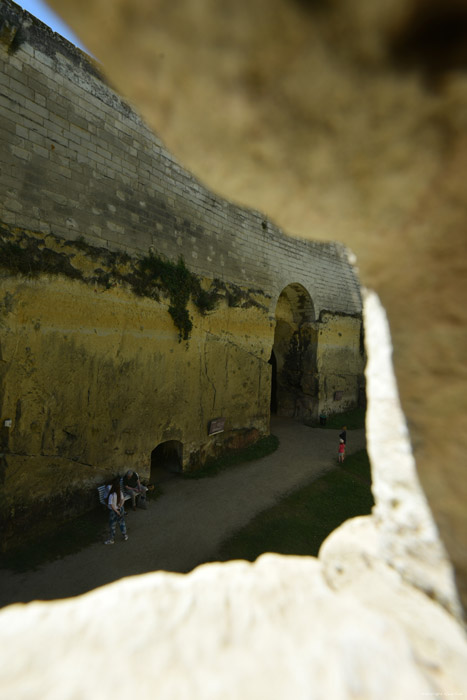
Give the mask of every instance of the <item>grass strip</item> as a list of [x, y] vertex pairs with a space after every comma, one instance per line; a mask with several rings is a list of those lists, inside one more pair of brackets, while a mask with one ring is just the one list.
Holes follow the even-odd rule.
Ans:
[[248, 447], [226, 453], [218, 458], [208, 459], [205, 464], [201, 469], [190, 472], [184, 472], [181, 476], [186, 479], [200, 479], [214, 476], [221, 471], [234, 466], [259, 459], [273, 453], [279, 447], [279, 438], [273, 434], [260, 439], [256, 442]]
[[330, 533], [346, 520], [355, 516], [369, 514], [374, 504], [371, 488], [371, 477], [370, 466], [366, 450], [362, 450], [346, 459], [343, 466], [335, 469], [308, 485], [293, 492], [271, 508], [259, 514], [244, 527], [222, 543], [217, 561], [225, 561], [235, 559], [244, 559], [252, 561], [265, 552], [273, 552], [289, 555], [307, 555], [316, 556], [323, 541]]
[[346, 426], [347, 430], [356, 430], [365, 428], [365, 418], [366, 410], [363, 408], [358, 408], [344, 413], [332, 415], [327, 417], [325, 426], [320, 425], [314, 426], [323, 429], [340, 429], [344, 426]]

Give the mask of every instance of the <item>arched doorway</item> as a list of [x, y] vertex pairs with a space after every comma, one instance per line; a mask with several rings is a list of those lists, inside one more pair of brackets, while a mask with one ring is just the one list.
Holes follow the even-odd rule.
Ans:
[[159, 444], [151, 453], [151, 474], [150, 478], [151, 482], [156, 483], [178, 474], [182, 473], [182, 464], [183, 446], [181, 442], [176, 440], [170, 440]]
[[273, 347], [270, 361], [272, 366], [271, 389], [271, 413], [275, 407], [278, 415], [296, 417], [306, 420], [316, 419], [318, 411], [317, 338], [317, 329], [313, 302], [308, 292], [302, 285], [294, 283], [284, 288], [278, 299], [276, 307], [276, 322]]

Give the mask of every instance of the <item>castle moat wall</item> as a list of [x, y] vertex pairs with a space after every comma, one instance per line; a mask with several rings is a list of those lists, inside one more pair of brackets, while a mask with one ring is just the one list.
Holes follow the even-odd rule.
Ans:
[[[0, 349], [1, 477], [3, 484], [1, 515], [8, 537], [20, 523], [27, 525], [33, 502], [69, 504], [78, 491], [86, 492], [114, 474], [131, 467], [150, 478], [152, 451], [162, 443], [178, 443], [181, 470], [195, 469], [225, 449], [243, 446], [269, 433], [273, 371], [277, 372], [276, 411], [306, 421], [315, 422], [320, 412], [335, 413], [356, 406], [364, 388], [361, 301], [357, 277], [343, 245], [290, 238], [262, 214], [219, 198], [181, 166], [131, 107], [108, 85], [91, 59], [9, 1], [1, 7], [0, 74]], [[177, 308], [174, 289], [150, 268], [156, 263], [176, 277], [175, 286], [191, 285], [186, 302]], [[209, 425], [222, 417], [223, 432], [210, 435]]]

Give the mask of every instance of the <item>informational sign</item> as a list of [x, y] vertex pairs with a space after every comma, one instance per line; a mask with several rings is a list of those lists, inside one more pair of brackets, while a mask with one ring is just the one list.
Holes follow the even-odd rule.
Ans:
[[339, 401], [342, 399], [343, 395], [343, 391], [338, 391], [334, 392], [334, 399], [335, 401]]
[[225, 418], [220, 417], [222, 418], [217, 418], [212, 420], [209, 422], [208, 433], [209, 435], [213, 435], [224, 431], [225, 423]]

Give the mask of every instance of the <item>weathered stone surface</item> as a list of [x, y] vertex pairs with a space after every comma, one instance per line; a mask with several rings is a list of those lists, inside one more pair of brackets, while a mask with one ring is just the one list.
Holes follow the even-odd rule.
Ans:
[[[59, 277], [22, 281], [10, 277], [0, 281], [0, 298], [11, 298], [11, 311], [4, 316], [2, 332], [2, 358], [8, 371], [3, 371], [2, 416], [12, 418], [13, 426], [8, 430], [2, 508], [4, 519], [8, 508], [18, 511], [47, 498], [62, 497], [84, 487], [90, 488], [131, 466], [149, 479], [152, 449], [168, 439], [183, 442], [182, 466], [187, 467], [191, 456], [196, 455], [201, 462], [239, 432], [255, 428], [257, 436], [269, 433], [270, 368], [267, 362], [272, 341], [269, 317], [262, 307], [231, 308], [223, 301], [214, 315], [203, 317], [190, 307], [197, 326], [189, 342], [179, 343], [176, 330], [167, 310], [167, 302], [138, 299], [127, 289], [118, 286], [108, 290]], [[208, 437], [208, 421], [217, 415], [226, 416], [225, 432], [219, 436]]]
[[[201, 567], [187, 577], [159, 574], [150, 574], [116, 583], [77, 599], [47, 605], [33, 602], [26, 610], [14, 605], [0, 613], [2, 646], [0, 673], [3, 694], [20, 699], [36, 697], [39, 688], [42, 698], [96, 697], [123, 698], [137, 690], [139, 698], [214, 698], [323, 698], [375, 700], [390, 697], [402, 700], [428, 693], [461, 693], [467, 690], [465, 668], [467, 646], [463, 634], [451, 617], [432, 601], [403, 583], [395, 572], [365, 570], [367, 574], [337, 593], [324, 580], [321, 563], [314, 559], [264, 555], [253, 565], [241, 562]], [[132, 616], [120, 615], [127, 600], [132, 600]], [[112, 673], [103, 672], [103, 666], [111, 659]], [[114, 620], [118, 620], [118, 633], [113, 629]]]
[[366, 340], [368, 355], [366, 371], [369, 399], [367, 419], [367, 437], [368, 451], [372, 465], [372, 488], [376, 504], [373, 510], [373, 520], [379, 534], [379, 550], [377, 556], [397, 570], [404, 579], [438, 600], [455, 614], [460, 615], [451, 575], [451, 568], [427, 503], [418, 480], [405, 419], [401, 408], [392, 366], [392, 348], [387, 319], [376, 295], [367, 293], [365, 303], [365, 317], [369, 332]]
[[[144, 477], [150, 477], [152, 450], [169, 441], [176, 452], [176, 469], [193, 469], [224, 448], [237, 448], [268, 432], [271, 394], [271, 353], [274, 346], [282, 378], [276, 398], [281, 411], [314, 422], [321, 409], [331, 413], [357, 405], [365, 357], [359, 342], [362, 324], [359, 284], [342, 245], [290, 239], [263, 215], [221, 199], [184, 170], [142, 120], [99, 76], [94, 65], [77, 49], [7, 0], [0, 7], [0, 25], [18, 27], [12, 46], [0, 46], [0, 61], [4, 83], [0, 137], [0, 225], [0, 319], [3, 331], [3, 361], [0, 365], [1, 420], [11, 421], [0, 442], [4, 496], [0, 504], [2, 547], [17, 534], [19, 520], [25, 537], [29, 532], [27, 514], [35, 521], [40, 503], [52, 514], [87, 509], [95, 483], [133, 466]], [[148, 275], [154, 274], [154, 255], [176, 281], [174, 297], [187, 278], [215, 302], [198, 305], [196, 293], [181, 309], [159, 278], [148, 284]], [[274, 326], [285, 309], [288, 325], [284, 344], [276, 348]], [[225, 422], [223, 434], [208, 436], [208, 422], [221, 415]], [[184, 275], [178, 274], [176, 260], [184, 256]], [[343, 394], [338, 404], [334, 397], [336, 388]]]
[[[3, 496], [0, 508], [4, 546], [15, 533], [15, 523], [21, 521], [24, 534], [32, 533], [27, 522], [27, 512], [35, 519], [40, 501], [58, 517], [62, 505], [79, 509], [79, 500], [71, 495], [80, 490], [94, 491], [95, 485], [133, 466], [145, 479], [151, 476], [151, 451], [165, 441], [179, 441], [180, 468], [195, 469], [224, 448], [237, 448], [269, 432], [271, 367], [268, 362], [274, 342], [274, 299], [266, 292], [237, 287], [242, 295], [241, 303], [230, 305], [228, 284], [221, 289], [214, 310], [203, 316], [190, 301], [188, 310], [194, 324], [189, 341], [180, 342], [169, 309], [170, 302], [162, 288], [159, 300], [135, 296], [129, 285], [117, 276], [113, 265], [84, 254], [73, 243], [57, 239], [53, 243], [69, 251], [63, 262], [65, 273], [47, 274], [32, 279], [5, 271], [0, 282], [0, 319], [2, 323], [2, 363], [0, 367], [2, 418], [12, 424], [2, 432]], [[321, 405], [333, 407], [333, 376], [340, 371], [333, 340], [339, 336], [347, 342], [352, 361], [340, 381], [347, 390], [344, 405], [355, 405], [358, 395], [356, 387], [365, 359], [358, 346], [362, 318], [331, 315], [326, 324], [327, 337], [314, 337], [313, 348], [319, 348], [321, 386], [312, 382], [300, 388], [309, 401], [301, 415], [316, 417]], [[218, 435], [208, 436], [209, 420], [223, 415], [224, 431]], [[306, 348], [296, 348], [296, 383], [300, 385]], [[110, 276], [107, 284], [93, 280], [97, 269], [102, 277]], [[300, 407], [294, 397], [290, 412], [294, 416]], [[203, 278], [203, 287], [209, 289], [214, 280]], [[89, 507], [89, 501], [81, 500], [82, 511]]]
[[466, 155], [466, 12], [463, 3], [409, 0], [343, 2], [240, 1], [227, 5], [210, 0], [169, 2], [148, 0], [51, 1], [103, 64], [113, 83], [138, 109], [180, 160], [220, 194], [262, 210], [289, 233], [343, 242], [355, 251], [363, 282], [377, 291], [389, 317], [395, 352], [395, 370], [415, 452], [419, 476], [456, 569], [463, 599], [467, 602], [466, 489], [463, 467], [467, 448], [465, 354], [467, 275], [464, 239], [467, 217], [464, 191]]

